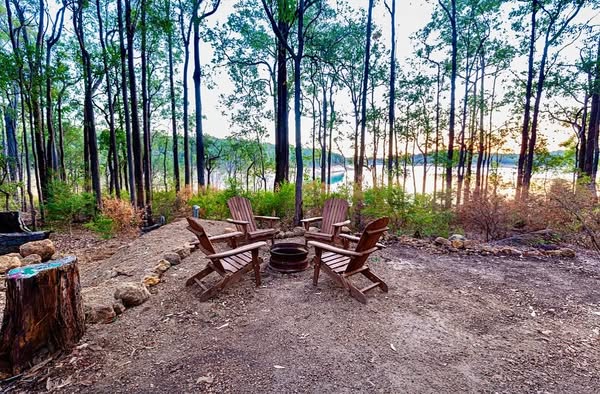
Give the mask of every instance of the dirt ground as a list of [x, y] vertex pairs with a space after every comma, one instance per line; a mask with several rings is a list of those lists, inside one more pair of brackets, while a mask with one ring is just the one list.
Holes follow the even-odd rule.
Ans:
[[[263, 286], [255, 289], [251, 273], [239, 283], [206, 303], [198, 302], [199, 288], [184, 288], [185, 279], [201, 269], [206, 262], [199, 250], [167, 271], [147, 303], [125, 311], [114, 323], [89, 325], [79, 348], [39, 367], [36, 373], [2, 385], [11, 392], [40, 391], [120, 393], [157, 392], [274, 392], [278, 393], [331, 392], [339, 393], [360, 392], [598, 392], [600, 388], [600, 263], [589, 255], [572, 259], [529, 259], [441, 254], [394, 244], [370, 258], [372, 269], [388, 283], [390, 292], [370, 291], [367, 306], [351, 298], [323, 273], [317, 288], [311, 284], [312, 270], [287, 275], [269, 272], [263, 265]], [[111, 298], [114, 287], [121, 281], [138, 281], [158, 260], [162, 254], [194, 238], [179, 220], [123, 245], [114, 240], [103, 253], [117, 252], [106, 259], [79, 258], [85, 300]], [[207, 221], [208, 232], [219, 233], [225, 224]]]

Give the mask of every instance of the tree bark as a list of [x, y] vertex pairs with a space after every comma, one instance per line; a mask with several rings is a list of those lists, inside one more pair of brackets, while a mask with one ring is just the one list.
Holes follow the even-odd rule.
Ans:
[[82, 302], [78, 267], [74, 255], [47, 263], [27, 266], [9, 271], [6, 282], [6, 303], [2, 322], [0, 356], [3, 367], [13, 374], [17, 374], [30, 367], [37, 355], [72, 349], [85, 333], [85, 320]]

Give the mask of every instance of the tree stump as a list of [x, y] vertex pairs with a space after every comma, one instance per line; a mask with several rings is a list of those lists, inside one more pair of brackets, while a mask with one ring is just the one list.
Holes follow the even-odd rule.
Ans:
[[0, 368], [5, 372], [17, 374], [31, 366], [36, 359], [59, 351], [71, 349], [83, 335], [85, 330], [85, 320], [80, 289], [80, 281], [76, 257], [69, 256], [58, 260], [13, 269], [8, 272], [6, 280], [6, 301], [0, 334], [2, 341], [0, 345]]

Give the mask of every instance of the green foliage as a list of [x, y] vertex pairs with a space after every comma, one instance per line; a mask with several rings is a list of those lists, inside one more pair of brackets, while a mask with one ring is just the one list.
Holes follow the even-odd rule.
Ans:
[[86, 220], [95, 215], [95, 203], [94, 196], [89, 193], [76, 193], [70, 185], [64, 182], [58, 181], [49, 183], [48, 200], [46, 205], [47, 217], [49, 221], [59, 225], [70, 225], [74, 222], [81, 222]]
[[364, 192], [364, 207], [362, 213], [369, 220], [384, 216], [390, 217], [390, 228], [396, 232], [418, 237], [447, 236], [452, 230], [451, 224], [453, 219], [453, 214], [449, 211], [442, 210], [432, 199], [430, 195], [418, 194], [414, 196], [408, 195], [400, 187], [382, 187], [369, 189]]
[[177, 195], [174, 189], [167, 191], [157, 191], [153, 192], [152, 197], [152, 208], [154, 216], [164, 216], [167, 222], [171, 221], [174, 217], [177, 211]]
[[117, 231], [114, 220], [101, 214], [95, 217], [91, 222], [84, 224], [84, 227], [100, 235], [104, 239], [108, 239], [113, 238]]

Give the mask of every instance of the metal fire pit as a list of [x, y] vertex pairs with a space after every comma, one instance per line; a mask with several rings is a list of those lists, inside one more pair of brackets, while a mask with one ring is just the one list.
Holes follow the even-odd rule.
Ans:
[[269, 267], [274, 270], [279, 272], [286, 273], [300, 272], [308, 268], [308, 249], [305, 245], [297, 243], [293, 243], [278, 243], [273, 245], [270, 251], [271, 257], [269, 263]]

